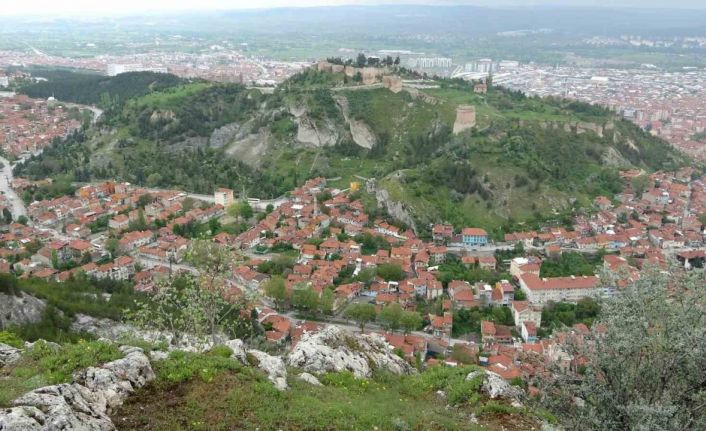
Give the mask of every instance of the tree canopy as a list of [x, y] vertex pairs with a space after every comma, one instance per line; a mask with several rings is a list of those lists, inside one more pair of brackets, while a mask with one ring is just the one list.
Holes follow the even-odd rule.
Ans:
[[558, 414], [567, 429], [598, 430], [685, 430], [706, 429], [706, 294], [703, 288], [706, 275], [701, 269], [677, 275], [656, 270], [647, 270], [641, 274], [640, 279], [621, 291], [615, 298], [604, 301], [598, 321], [589, 340], [567, 344], [566, 349], [576, 357], [586, 358], [578, 376], [572, 371], [554, 370], [554, 378], [543, 383], [543, 401]]

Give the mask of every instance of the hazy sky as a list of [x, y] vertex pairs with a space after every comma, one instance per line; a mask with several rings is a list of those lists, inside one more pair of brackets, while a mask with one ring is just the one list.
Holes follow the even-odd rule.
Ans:
[[706, 8], [706, 0], [117, 0], [2, 0], [3, 6], [0, 10], [0, 15], [12, 15], [29, 14], [50, 15], [57, 14], [61, 15], [78, 13], [89, 14], [109, 14], [164, 10], [207, 9], [266, 8], [292, 6], [304, 7], [309, 6], [362, 4], [456, 4], [470, 4], [484, 6], [521, 6], [544, 5], [581, 6], [609, 6], [691, 8]]

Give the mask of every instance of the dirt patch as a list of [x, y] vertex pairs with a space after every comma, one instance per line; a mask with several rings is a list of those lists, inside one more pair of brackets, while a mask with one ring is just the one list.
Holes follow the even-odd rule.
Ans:
[[[172, 385], [151, 384], [138, 391], [126, 401], [112, 417], [113, 422], [119, 430], [158, 430], [165, 421], [174, 411], [186, 407], [186, 397], [189, 391], [190, 382]], [[188, 424], [182, 424], [188, 429]]]
[[540, 421], [532, 417], [525, 415], [514, 413], [510, 414], [485, 414], [478, 419], [479, 424], [490, 431], [524, 431], [541, 430], [542, 426]]

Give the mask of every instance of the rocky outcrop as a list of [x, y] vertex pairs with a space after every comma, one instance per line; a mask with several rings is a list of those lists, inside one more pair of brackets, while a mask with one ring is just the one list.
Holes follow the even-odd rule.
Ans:
[[307, 146], [316, 147], [321, 147], [332, 146], [336, 144], [338, 140], [338, 136], [334, 128], [326, 124], [320, 125], [313, 120], [306, 116], [297, 117], [297, 126], [298, 126], [296, 138], [298, 142]]
[[359, 146], [370, 150], [378, 140], [372, 131], [365, 122], [354, 119], [350, 117], [348, 99], [345, 97], [339, 96], [334, 98], [340, 109], [343, 115], [345, 120], [349, 125], [350, 132], [354, 143]]
[[381, 337], [375, 334], [355, 335], [338, 327], [330, 326], [319, 332], [305, 334], [288, 357], [288, 364], [311, 373], [320, 374], [331, 372], [350, 371], [358, 378], [368, 378], [372, 376], [373, 370], [380, 369], [397, 375], [410, 374], [417, 372], [406, 361], [394, 354], [390, 345]]
[[102, 368], [90, 367], [74, 374], [74, 382], [83, 385], [95, 394], [94, 399], [102, 408], [109, 412], [121, 405], [124, 400], [136, 389], [144, 386], [155, 377], [148, 358], [140, 348], [124, 346], [119, 349], [125, 354], [124, 358], [107, 363]]
[[21, 292], [18, 296], [4, 293], [0, 293], [0, 327], [6, 327], [14, 325], [24, 325], [39, 322], [46, 307], [45, 301]]
[[493, 372], [479, 371], [473, 371], [467, 375], [466, 380], [472, 380], [478, 378], [482, 378], [482, 384], [481, 389], [486, 395], [492, 399], [502, 398], [511, 402], [515, 405], [520, 405], [524, 398], [524, 391], [517, 387], [511, 385], [499, 375]]
[[116, 408], [122, 404], [129, 395], [155, 377], [148, 358], [141, 349], [124, 345], [121, 349], [125, 357], [98, 367], [91, 367], [74, 374], [74, 382], [49, 386], [37, 389], [22, 396], [13, 402], [15, 407], [0, 412], [0, 430], [6, 431], [17, 430], [27, 431], [42, 430], [87, 430], [106, 431], [116, 429], [108, 415]]
[[270, 355], [264, 352], [257, 350], [247, 350], [248, 361], [251, 365], [256, 366], [267, 374], [268, 378], [278, 390], [285, 390], [288, 388], [287, 381], [287, 370], [284, 361], [279, 357]]
[[247, 364], [247, 355], [244, 343], [238, 339], [232, 339], [234, 340], [229, 340], [224, 343], [224, 345], [230, 348], [233, 352], [231, 358], [239, 360], [242, 364]]
[[0, 367], [14, 363], [18, 361], [21, 357], [21, 350], [0, 342]]
[[414, 219], [408, 210], [406, 204], [402, 202], [393, 200], [391, 198], [388, 191], [378, 186], [375, 193], [378, 207], [383, 208], [394, 218], [401, 221], [410, 227], [415, 232], [417, 231], [415, 221]]
[[225, 337], [214, 336], [211, 340], [205, 340], [186, 334], [182, 334], [178, 337], [171, 333], [164, 331], [153, 331], [141, 330], [132, 325], [120, 323], [110, 319], [101, 319], [81, 314], [77, 314], [71, 327], [73, 331], [84, 332], [112, 341], [117, 341], [128, 342], [135, 339], [155, 344], [162, 343], [166, 343], [169, 350], [181, 350], [191, 352], [203, 352], [209, 350], [216, 345], [225, 343], [228, 339]]
[[260, 166], [270, 148], [271, 139], [271, 135], [266, 128], [262, 128], [256, 133], [248, 134], [244, 136], [238, 136], [229, 143], [226, 149], [226, 153], [248, 165], [256, 168]]
[[298, 379], [307, 383], [314, 386], [322, 386], [321, 382], [314, 376], [312, 374], [304, 372], [304, 373], [299, 374], [297, 377]]
[[238, 133], [241, 128], [239, 124], [235, 123], [231, 123], [223, 126], [214, 130], [211, 135], [209, 139], [209, 146], [215, 148], [221, 148], [227, 145], [234, 139], [235, 139]]

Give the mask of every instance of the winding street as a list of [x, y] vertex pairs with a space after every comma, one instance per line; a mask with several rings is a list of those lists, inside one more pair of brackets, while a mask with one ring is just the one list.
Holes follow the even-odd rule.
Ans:
[[7, 159], [0, 157], [0, 161], [3, 165], [2, 170], [2, 178], [0, 178], [0, 192], [2, 192], [8, 201], [14, 220], [23, 215], [26, 216], [26, 208], [22, 200], [11, 187], [11, 183], [13, 179], [12, 167], [10, 163]]

